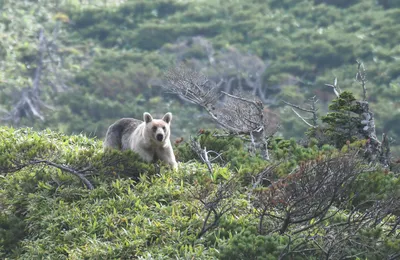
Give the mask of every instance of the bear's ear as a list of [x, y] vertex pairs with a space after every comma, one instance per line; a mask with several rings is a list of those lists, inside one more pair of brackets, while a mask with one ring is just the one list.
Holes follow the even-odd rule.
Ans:
[[153, 119], [151, 115], [149, 114], [151, 113], [145, 112], [143, 115], [143, 119], [146, 124], [151, 122]]
[[172, 113], [169, 112], [167, 113], [163, 116], [162, 120], [169, 124], [171, 122], [172, 118]]

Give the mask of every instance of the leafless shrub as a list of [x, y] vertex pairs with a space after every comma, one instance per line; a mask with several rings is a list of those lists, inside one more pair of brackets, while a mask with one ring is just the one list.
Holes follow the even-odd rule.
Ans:
[[167, 87], [169, 91], [182, 97], [193, 103], [201, 106], [207, 109], [207, 113], [208, 112], [213, 116], [212, 110], [216, 108], [212, 106], [216, 104], [219, 97], [221, 95], [218, 90], [218, 86], [212, 81], [211, 81], [205, 76], [195, 71], [186, 68], [182, 65], [166, 72], [165, 77], [167, 81]]
[[290, 240], [286, 248], [281, 254], [280, 259], [287, 259], [294, 256], [301, 256], [309, 258], [324, 259], [328, 260], [339, 259], [354, 259], [358, 257], [362, 258], [371, 254], [372, 251], [375, 256], [381, 256], [381, 259], [394, 259], [391, 254], [385, 251], [377, 245], [383, 243], [375, 238], [377, 237], [362, 235], [361, 232], [369, 227], [366, 222], [357, 220], [358, 221], [349, 223], [344, 220], [344, 222], [326, 222], [322, 225], [303, 233], [292, 240]]
[[232, 95], [225, 92], [221, 92], [228, 97], [227, 98], [222, 107], [217, 110], [218, 120], [222, 122], [236, 133], [239, 134], [245, 134], [250, 135], [250, 133], [257, 136], [257, 133], [262, 133], [264, 129], [268, 128], [268, 120], [269, 119], [265, 118], [266, 114], [264, 110], [264, 106], [262, 102], [254, 97], [247, 95], [246, 96], [241, 93], [236, 93], [236, 95]]
[[236, 91], [241, 92], [249, 92], [251, 95], [256, 96], [264, 103], [268, 104], [272, 103], [272, 99], [267, 98], [264, 93], [265, 93], [263, 82], [263, 75], [268, 66], [268, 64], [255, 55], [251, 54], [244, 54], [232, 47], [223, 51], [216, 57], [212, 67], [221, 78], [224, 83], [222, 91], [232, 94]]
[[[399, 198], [397, 194], [396, 196], [383, 199], [370, 199], [364, 202], [373, 205], [365, 210], [360, 210], [360, 205], [347, 212], [343, 211], [335, 213], [334, 217], [326, 220], [310, 228], [296, 236], [297, 240], [302, 239], [301, 243], [293, 243], [290, 239], [286, 248], [282, 253], [280, 259], [285, 259], [290, 256], [303, 255], [308, 257], [313, 256], [317, 258], [330, 259], [352, 259], [358, 257], [362, 258], [371, 254], [372, 251], [375, 256], [380, 256], [380, 259], [397, 259], [400, 255], [399, 253], [391, 252], [387, 252], [385, 248], [377, 245], [381, 245], [386, 242], [382, 241], [382, 236], [391, 236], [394, 240], [399, 238], [398, 226], [400, 221], [399, 213]], [[290, 237], [292, 235], [286, 234]]]
[[[321, 156], [315, 160], [302, 163], [286, 177], [277, 179], [275, 172], [276, 165], [269, 166], [255, 178], [250, 194], [251, 202], [254, 208], [254, 212], [259, 220], [258, 229], [260, 234], [269, 234], [277, 232], [290, 238], [286, 248], [282, 251], [280, 259], [286, 259], [295, 256], [313, 257], [319, 259], [344, 259], [357, 257], [372, 251], [381, 257], [389, 255], [386, 259], [394, 259], [398, 254], [389, 254], [383, 250], [376, 250], [376, 245], [381, 243], [382, 235], [398, 239], [399, 235], [398, 228], [400, 224], [400, 202], [398, 189], [395, 185], [392, 190], [381, 191], [376, 194], [369, 194], [370, 184], [363, 179], [380, 168], [378, 164], [374, 165], [359, 156], [361, 151], [352, 151], [351, 153], [327, 156]], [[365, 233], [377, 229], [379, 236]], [[263, 224], [268, 220], [268, 225]]]
[[[286, 232], [291, 225], [295, 227], [290, 231], [294, 234], [302, 232], [332, 217], [337, 213], [339, 209], [335, 210], [333, 206], [338, 203], [346, 203], [352, 199], [350, 190], [355, 188], [352, 185], [359, 175], [364, 172], [372, 170], [372, 168], [364, 165], [363, 161], [358, 158], [356, 154], [349, 154], [336, 157], [321, 158], [310, 162], [301, 163], [297, 170], [286, 177], [272, 182], [268, 187], [262, 187], [253, 191], [253, 204], [257, 212], [260, 219], [259, 229], [262, 231], [262, 222], [265, 216], [276, 220], [280, 223], [277, 229], [281, 234]], [[312, 224], [309, 222], [313, 220]]]
[[[230, 211], [233, 205], [230, 200], [234, 192], [235, 188], [237, 184], [233, 178], [229, 180], [218, 184], [214, 184], [211, 180], [204, 185], [196, 185], [194, 190], [191, 191], [191, 197], [201, 203], [203, 208], [206, 212], [201, 229], [197, 236], [199, 238], [203, 236], [206, 232], [218, 226], [219, 221], [223, 215]], [[211, 220], [210, 218], [214, 218]]]
[[398, 188], [397, 190], [389, 191], [383, 199], [379, 199], [375, 200], [373, 206], [366, 211], [368, 215], [372, 222], [372, 227], [386, 225], [387, 228], [386, 232], [388, 236], [394, 235], [396, 238], [400, 238], [400, 191]]
[[[168, 71], [165, 76], [167, 81], [165, 88], [172, 93], [176, 94], [187, 100], [204, 108], [215, 122], [230, 134], [245, 136], [252, 146], [253, 152], [256, 147], [260, 147], [263, 152], [265, 158], [268, 159], [267, 146], [268, 139], [278, 130], [278, 124], [269, 111], [258, 98], [241, 93], [233, 95], [223, 91], [219, 92], [217, 83], [211, 81], [201, 74], [185, 67], [182, 65]], [[223, 102], [218, 98], [223, 94], [227, 99]]]

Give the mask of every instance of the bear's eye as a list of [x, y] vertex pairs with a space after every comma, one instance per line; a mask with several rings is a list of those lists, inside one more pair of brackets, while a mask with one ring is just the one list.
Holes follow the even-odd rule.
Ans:
[[166, 128], [164, 125], [162, 128], [165, 132]]
[[157, 127], [155, 126], [153, 126], [152, 129], [155, 133], [157, 129]]

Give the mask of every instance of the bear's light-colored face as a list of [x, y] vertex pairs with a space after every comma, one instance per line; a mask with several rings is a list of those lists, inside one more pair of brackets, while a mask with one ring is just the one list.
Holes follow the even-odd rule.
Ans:
[[172, 118], [172, 114], [169, 112], [164, 115], [162, 119], [153, 119], [151, 115], [149, 113], [145, 112], [143, 115], [144, 121], [146, 124], [146, 133], [149, 134], [150, 138], [154, 141], [159, 143], [163, 143], [170, 138], [170, 126]]

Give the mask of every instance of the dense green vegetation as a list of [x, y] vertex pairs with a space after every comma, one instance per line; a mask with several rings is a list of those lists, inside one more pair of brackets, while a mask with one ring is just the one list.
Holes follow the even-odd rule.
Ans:
[[[18, 129], [3, 127], [0, 131], [0, 169], [3, 174], [0, 179], [0, 256], [16, 259], [79, 259], [86, 258], [95, 259], [128, 258], [134, 256], [144, 259], [186, 258], [213, 259], [276, 259], [280, 256], [304, 259], [336, 258], [355, 255], [362, 259], [383, 259], [396, 254], [400, 248], [399, 231], [396, 224], [399, 217], [399, 171], [392, 172], [369, 166], [351, 153], [366, 145], [357, 142], [340, 152], [332, 147], [326, 145], [320, 149], [315, 144], [306, 149], [295, 142], [275, 139], [271, 144], [274, 161], [267, 162], [246, 152], [240, 139], [215, 139], [209, 131], [198, 136], [199, 143], [223, 154], [223, 160], [233, 161], [224, 167], [225, 162], [214, 163], [212, 172], [199, 162], [187, 144], [180, 144], [176, 151], [181, 161], [179, 171], [175, 172], [143, 163], [132, 153], [113, 152], [110, 156], [102, 153], [100, 141], [81, 136], [68, 136], [49, 131], [36, 132], [26, 128]], [[301, 197], [302, 191], [292, 185], [317, 190], [308, 193], [312, 201]], [[326, 204], [327, 200], [334, 202], [322, 215], [314, 203]], [[320, 182], [338, 189], [332, 194]], [[290, 212], [291, 218], [287, 224], [281, 217]], [[324, 172], [325, 167], [333, 172], [333, 176]], [[267, 174], [263, 181], [260, 174]], [[383, 217], [386, 221], [375, 222]], [[91, 182], [89, 187], [84, 180]], [[256, 185], [256, 179], [262, 180]]]
[[378, 134], [385, 132], [396, 140], [400, 140], [399, 118], [400, 82], [398, 34], [400, 11], [397, 1], [314, 1], [310, 0], [262, 1], [178, 1], [168, 0], [146, 1], [132, 0], [116, 6], [117, 1], [105, 1], [99, 5], [75, 1], [24, 1], [2, 1], [0, 52], [2, 69], [0, 73], [1, 110], [10, 111], [19, 98], [19, 91], [31, 85], [37, 65], [38, 31], [43, 27], [48, 38], [54, 44], [52, 58], [45, 57], [46, 61], [56, 63], [56, 68], [45, 67], [41, 80], [41, 99], [54, 109], [40, 108], [45, 117], [44, 122], [34, 117], [13, 123], [20, 126], [33, 126], [37, 129], [48, 127], [68, 133], [86, 132], [99, 137], [104, 136], [107, 126], [118, 118], [127, 116], [140, 117], [144, 111], [163, 114], [166, 109], [176, 115], [174, 136], [187, 136], [201, 127], [205, 127], [206, 116], [194, 107], [187, 106], [185, 110], [181, 109], [181, 102], [166, 95], [157, 82], [163, 78], [163, 73], [177, 62], [193, 60], [207, 67], [207, 51], [200, 45], [182, 44], [182, 39], [203, 36], [212, 46], [215, 60], [224, 58], [228, 63], [207, 69], [205, 73], [218, 82], [222, 75], [232, 76], [252, 69], [246, 64], [238, 71], [229, 70], [227, 64], [235, 62], [234, 58], [225, 54], [234, 49], [244, 54], [249, 53], [265, 62], [266, 68], [262, 75], [262, 88], [266, 96], [272, 100], [269, 104], [281, 117], [282, 124], [281, 133], [286, 137], [302, 137], [306, 127], [280, 100], [284, 100], [301, 105], [310, 97], [316, 95], [320, 102], [321, 113], [326, 112], [327, 105], [334, 97], [332, 90], [324, 85], [338, 78], [340, 88], [354, 93], [360, 98], [362, 90], [354, 80], [356, 59], [361, 60], [367, 69], [367, 82], [368, 99], [376, 116]]
[[[133, 0], [77, 1], [0, 0], [0, 258], [11, 259], [338, 259], [395, 259], [400, 256], [400, 164], [398, 159], [399, 145], [389, 138], [400, 140], [400, 30], [400, 4], [394, 0], [265, 0], [216, 0], [188, 1], [166, 0]], [[271, 115], [271, 126], [278, 117], [282, 126], [273, 137], [268, 137], [261, 149], [252, 136], [240, 135], [216, 129], [207, 111], [174, 96], [161, 86], [166, 85], [165, 72], [182, 61], [186, 66], [203, 73], [230, 93], [240, 90], [250, 90], [263, 101], [261, 115]], [[103, 151], [101, 141], [109, 124], [121, 117], [141, 117], [144, 110], [156, 115], [170, 111], [174, 114], [172, 128], [174, 149], [180, 168], [174, 172], [164, 164], [146, 164], [133, 152]], [[319, 101], [307, 125], [282, 100], [287, 101], [301, 116], [310, 117], [301, 110], [314, 95]], [[357, 70], [356, 60], [362, 61], [367, 71]], [[367, 92], [364, 100], [363, 83]], [[271, 110], [279, 116], [272, 118]]]
[[[211, 259], [395, 259], [400, 249], [399, 226], [400, 214], [400, 168], [397, 162], [388, 160], [385, 143], [376, 141], [357, 115], [363, 113], [366, 103], [356, 100], [351, 92], [342, 92], [330, 105], [331, 111], [322, 119], [326, 125], [308, 130], [308, 142], [300, 144], [294, 139], [273, 138], [268, 140], [269, 160], [265, 160], [261, 154], [250, 149], [251, 145], [243, 136], [226, 135], [220, 131], [203, 130], [186, 142], [175, 143], [175, 152], [180, 163], [179, 169], [174, 171], [164, 165], [143, 163], [135, 152], [103, 151], [101, 141], [83, 136], [70, 136], [47, 130], [38, 132], [28, 128], [0, 128], [0, 204], [2, 211], [0, 217], [0, 253], [3, 258], [28, 259], [99, 259], [129, 258], [150, 259], [188, 258]], [[346, 145], [339, 145], [345, 139]]]

